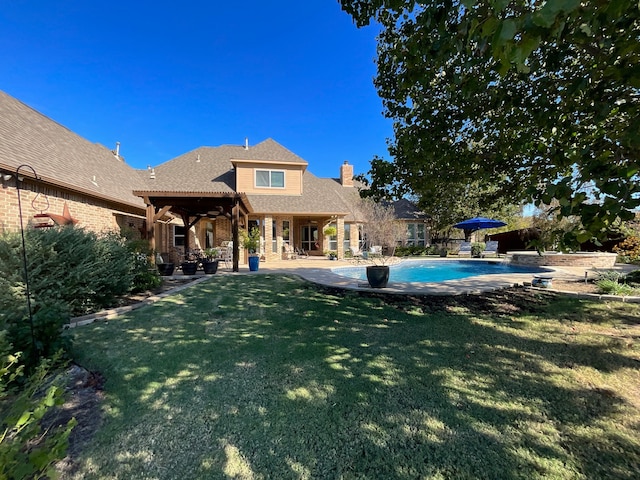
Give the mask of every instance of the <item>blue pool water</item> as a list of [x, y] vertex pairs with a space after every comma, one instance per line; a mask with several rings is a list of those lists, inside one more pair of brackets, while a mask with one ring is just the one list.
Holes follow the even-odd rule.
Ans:
[[[409, 260], [390, 266], [390, 282], [438, 282], [461, 279], [475, 276], [491, 274], [523, 274], [530, 273], [535, 274], [549, 271], [542, 268], [512, 265], [498, 261], [449, 261], [427, 260]], [[366, 267], [362, 266], [342, 267], [332, 269], [333, 273], [355, 279], [366, 280]]]

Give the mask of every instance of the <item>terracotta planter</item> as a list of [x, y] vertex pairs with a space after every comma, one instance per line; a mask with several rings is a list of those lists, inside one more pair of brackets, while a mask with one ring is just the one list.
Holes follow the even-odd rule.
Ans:
[[175, 266], [174, 263], [160, 263], [162, 264], [157, 264], [158, 271], [161, 276], [169, 276], [173, 275], [174, 270]]
[[217, 272], [218, 266], [218, 260], [212, 260], [210, 261], [205, 261], [202, 263], [204, 272], [206, 274], [214, 274]]
[[372, 288], [382, 288], [386, 287], [389, 279], [389, 266], [366, 266], [366, 273], [369, 284]]
[[188, 275], [195, 275], [197, 271], [198, 265], [196, 262], [183, 262], [181, 265], [182, 270], [183, 274]]

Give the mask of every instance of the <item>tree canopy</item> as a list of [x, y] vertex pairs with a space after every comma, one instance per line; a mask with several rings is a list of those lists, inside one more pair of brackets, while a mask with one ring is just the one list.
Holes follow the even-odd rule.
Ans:
[[457, 192], [463, 194], [468, 184], [488, 185], [480, 201], [489, 204], [502, 201], [550, 204], [556, 198], [560, 215], [580, 217], [582, 226], [565, 236], [567, 245], [604, 236], [621, 220], [629, 220], [640, 203], [639, 164], [640, 138], [639, 91], [640, 85], [639, 6], [637, 0], [433, 0], [420, 2], [407, 0], [340, 0], [342, 7], [360, 27], [376, 21], [381, 27], [378, 42], [376, 87], [382, 99], [385, 115], [394, 121], [394, 138], [389, 141], [390, 160], [375, 158], [368, 173], [371, 193], [382, 197], [417, 196], [424, 205]]

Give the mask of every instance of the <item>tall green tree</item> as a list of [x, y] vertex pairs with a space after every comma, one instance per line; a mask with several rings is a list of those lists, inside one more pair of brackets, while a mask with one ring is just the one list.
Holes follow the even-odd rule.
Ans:
[[382, 27], [378, 39], [377, 73], [375, 84], [383, 102], [385, 114], [394, 121], [394, 137], [388, 145], [392, 160], [374, 159], [369, 174], [371, 192], [384, 196], [416, 195], [421, 198], [437, 198], [440, 193], [462, 191], [464, 185], [474, 182], [493, 186], [483, 194], [483, 203], [507, 199], [514, 203], [527, 200], [546, 205], [557, 199], [560, 216], [578, 216], [581, 225], [564, 237], [568, 245], [594, 238], [604, 238], [620, 221], [630, 219], [640, 203], [639, 162], [640, 142], [640, 42], [640, 12], [637, 0], [434, 0], [417, 2], [408, 0], [340, 0], [343, 9], [352, 15], [358, 27], [374, 21]]

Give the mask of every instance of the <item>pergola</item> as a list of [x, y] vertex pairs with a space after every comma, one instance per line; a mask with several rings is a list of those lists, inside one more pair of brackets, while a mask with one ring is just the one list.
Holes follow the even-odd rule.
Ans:
[[152, 250], [156, 250], [155, 237], [155, 226], [160, 219], [168, 213], [181, 217], [185, 226], [185, 249], [189, 244], [190, 228], [197, 224], [202, 218], [215, 218], [221, 216], [230, 220], [232, 227], [233, 251], [233, 272], [239, 271], [239, 232], [240, 218], [242, 217], [244, 226], [248, 224], [248, 214], [253, 211], [245, 193], [231, 192], [193, 192], [171, 191], [133, 191], [134, 195], [141, 197], [146, 205], [146, 218], [147, 236]]

